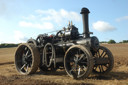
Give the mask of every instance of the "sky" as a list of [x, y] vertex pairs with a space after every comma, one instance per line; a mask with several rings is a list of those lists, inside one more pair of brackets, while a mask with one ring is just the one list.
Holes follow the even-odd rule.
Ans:
[[97, 36], [100, 42], [101, 41], [108, 41], [111, 39], [116, 40], [114, 41], [119, 42], [123, 40], [128, 40], [128, 4], [127, 6], [128, 0], [0, 0], [0, 43], [20, 43], [25, 42], [31, 37], [35, 39], [39, 34], [41, 34], [53, 31], [60, 30], [64, 27], [68, 26], [69, 21], [72, 21], [74, 25], [78, 28], [80, 33], [84, 32], [83, 31], [83, 26], [82, 17], [80, 13], [81, 9], [84, 7], [88, 8], [90, 10], [89, 17], [89, 28], [90, 32], [93, 32], [93, 35], [90, 36]]

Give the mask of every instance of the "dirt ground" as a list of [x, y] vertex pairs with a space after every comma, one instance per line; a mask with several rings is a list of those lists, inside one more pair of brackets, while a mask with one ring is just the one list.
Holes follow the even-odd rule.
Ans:
[[64, 70], [57, 70], [56, 72], [52, 73], [45, 74], [45, 75], [38, 71], [34, 74], [25, 76], [18, 73], [17, 72], [15, 68], [14, 61], [14, 55], [16, 48], [1, 48], [0, 51], [0, 85], [50, 85], [48, 84], [55, 85], [128, 85], [128, 44], [101, 44], [104, 46], [110, 49], [113, 54], [115, 62], [114, 63], [114, 67], [112, 71], [109, 74], [100, 76], [99, 75], [91, 74], [87, 79], [81, 80], [75, 80], [69, 77]]

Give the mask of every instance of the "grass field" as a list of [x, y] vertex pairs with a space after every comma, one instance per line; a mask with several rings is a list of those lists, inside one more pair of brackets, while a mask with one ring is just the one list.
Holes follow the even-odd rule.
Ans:
[[7, 84], [16, 85], [31, 85], [29, 84], [38, 85], [44, 85], [48, 84], [55, 85], [67, 85], [65, 84], [72, 85], [128, 85], [128, 44], [101, 44], [104, 46], [111, 50], [111, 51], [113, 54], [115, 62], [114, 63], [114, 67], [112, 71], [109, 74], [100, 76], [98, 75], [91, 74], [87, 79], [81, 80], [75, 80], [71, 78], [66, 74], [64, 70], [57, 70], [57, 72], [46, 74], [48, 75], [44, 75], [38, 71], [35, 74], [27, 76], [24, 76], [17, 73], [14, 64], [14, 55], [16, 48], [1, 48], [0, 51], [0, 85], [9, 85]]

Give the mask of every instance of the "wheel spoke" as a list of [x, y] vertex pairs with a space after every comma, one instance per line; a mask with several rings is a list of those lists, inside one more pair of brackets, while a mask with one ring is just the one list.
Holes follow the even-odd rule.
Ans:
[[87, 69], [88, 68], [83, 65], [84, 69], [85, 72]]
[[29, 65], [28, 63], [27, 65], [26, 72], [28, 72], [28, 71], [29, 67], [28, 69]]
[[108, 64], [104, 65], [106, 68], [110, 67], [106, 65]]
[[104, 65], [101, 65], [102, 69], [103, 73], [104, 72], [104, 68], [103, 67]]
[[103, 57], [104, 58], [107, 54], [106, 52]]
[[73, 65], [70, 71], [71, 74], [75, 71], [76, 67], [77, 66]]
[[28, 64], [25, 63], [21, 68], [21, 70]]
[[78, 77], [80, 75], [81, 67], [80, 69], [80, 65], [78, 71]]
[[101, 69], [101, 73], [102, 72], [104, 71], [102, 65], [100, 65]]
[[25, 47], [24, 50], [27, 50], [27, 47]]
[[99, 68], [100, 73], [101, 73], [101, 69], [100, 65], [98, 66]]
[[99, 49], [98, 52], [97, 52], [99, 56], [97, 57], [101, 57], [100, 54]]
[[95, 66], [94, 70], [95, 69], [96, 70], [98, 66]]
[[29, 52], [29, 51], [28, 49], [25, 55], [27, 56]]
[[32, 63], [31, 61], [29, 64], [29, 67], [31, 67]]
[[98, 56], [97, 51], [95, 54], [98, 59]]
[[101, 55], [101, 58], [104, 53], [104, 49]]
[[30, 54], [27, 56], [28, 58], [32, 56], [32, 54]]
[[85, 55], [83, 53], [78, 60], [80, 61]]

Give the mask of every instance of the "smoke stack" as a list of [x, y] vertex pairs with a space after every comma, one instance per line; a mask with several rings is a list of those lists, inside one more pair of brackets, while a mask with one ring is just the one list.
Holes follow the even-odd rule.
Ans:
[[80, 14], [82, 14], [83, 24], [83, 37], [85, 38], [89, 38], [90, 36], [88, 24], [88, 14], [91, 12], [86, 8], [82, 8]]

